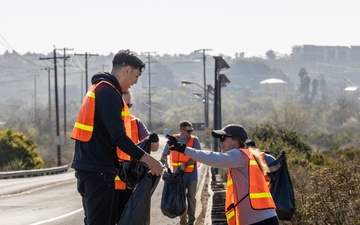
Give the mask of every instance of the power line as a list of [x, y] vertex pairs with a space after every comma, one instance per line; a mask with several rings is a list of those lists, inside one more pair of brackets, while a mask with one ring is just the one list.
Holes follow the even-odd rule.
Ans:
[[0, 34], [0, 36], [4, 41], [7, 45], [6, 47], [4, 44], [3, 44], [5, 47], [10, 48], [10, 50], [11, 50], [18, 56], [22, 59], [33, 65], [40, 67], [41, 67], [40, 65], [35, 63], [31, 61], [30, 61], [21, 55], [8, 43], [4, 37]]
[[71, 57], [70, 56], [66, 56], [66, 50], [73, 50], [73, 48], [65, 48], [61, 49], [56, 49], [59, 50], [63, 50], [64, 54], [63, 60], [64, 77], [63, 75], [64, 82], [63, 87], [64, 85], [64, 92], [63, 94], [64, 98], [63, 102], [64, 112], [64, 135], [66, 138], [66, 129], [67, 123], [66, 119], [67, 115], [66, 110], [66, 60]]
[[98, 56], [98, 54], [93, 54], [85, 52], [84, 54], [76, 54], [75, 52], [75, 56], [79, 55], [80, 56], [84, 56], [85, 58], [85, 87], [87, 90], [88, 86], [88, 58], [92, 56]]

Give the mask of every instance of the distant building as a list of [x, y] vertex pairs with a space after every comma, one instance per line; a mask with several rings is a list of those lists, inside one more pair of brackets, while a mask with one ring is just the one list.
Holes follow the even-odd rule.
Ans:
[[261, 81], [259, 84], [260, 86], [260, 91], [263, 92], [271, 94], [276, 94], [274, 95], [281, 94], [285, 94], [286, 92], [287, 86], [287, 82], [286, 82], [283, 80], [275, 78], [272, 78]]
[[299, 46], [293, 46], [291, 58], [295, 60], [299, 60], [320, 61], [327, 61], [325, 62], [332, 61], [352, 62], [359, 61], [360, 63], [360, 46], [326, 46], [306, 45]]

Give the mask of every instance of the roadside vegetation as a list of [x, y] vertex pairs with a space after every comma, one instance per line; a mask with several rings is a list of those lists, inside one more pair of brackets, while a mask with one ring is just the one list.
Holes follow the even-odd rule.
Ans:
[[[240, 70], [248, 69], [229, 78], [237, 88], [226, 87], [222, 88], [222, 124], [240, 123], [247, 129], [250, 138], [254, 140], [260, 149], [269, 151], [274, 157], [279, 157], [282, 150], [286, 152], [290, 173], [295, 191], [296, 211], [291, 221], [283, 221], [282, 224], [336, 224], [340, 225], [351, 224], [360, 224], [360, 164], [360, 104], [358, 92], [348, 93], [339, 92], [330, 87], [326, 75], [312, 75], [314, 69], [298, 68], [298, 74], [292, 79], [277, 69], [271, 69], [257, 61], [237, 60], [231, 67]], [[6, 102], [0, 101], [0, 105], [10, 107], [3, 107], [0, 113], [0, 118], [6, 118], [6, 123], [0, 124], [0, 171], [44, 168], [58, 166], [57, 144], [61, 142], [61, 160], [63, 165], [69, 165], [72, 159], [74, 142], [69, 138], [74, 120], [82, 98], [77, 96], [77, 100], [69, 100], [67, 105], [68, 115], [65, 134], [61, 116], [60, 117], [60, 137], [56, 137], [55, 114], [54, 109], [48, 110], [47, 106], [38, 105], [36, 109], [32, 108], [15, 108], [8, 106], [18, 101], [23, 105], [22, 99], [11, 99]], [[181, 85], [175, 78], [183, 79], [180, 69], [171, 72], [168, 67], [162, 66], [157, 81], [169, 83], [160, 84], [152, 96], [152, 111], [151, 131], [161, 134], [163, 129], [167, 128], [172, 132], [178, 132], [178, 121], [188, 119], [193, 122], [204, 122], [204, 106], [202, 100], [192, 98], [193, 89]], [[286, 94], [276, 93], [262, 93], [255, 89], [248, 78], [260, 74], [265, 77], [274, 76], [292, 82], [295, 88], [289, 89]], [[148, 95], [141, 94], [138, 89], [134, 89], [132, 113], [142, 119], [149, 128], [148, 114], [149, 110]], [[204, 142], [206, 134], [202, 130], [194, 133]], [[213, 120], [212, 110], [214, 105], [210, 97], [210, 125]], [[194, 70], [194, 66], [189, 69]]]

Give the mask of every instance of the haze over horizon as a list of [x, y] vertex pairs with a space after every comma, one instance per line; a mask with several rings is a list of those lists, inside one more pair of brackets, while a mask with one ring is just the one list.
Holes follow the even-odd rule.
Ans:
[[58, 1], [36, 0], [31, 1], [21, 0], [3, 2], [4, 9], [0, 17], [0, 55], [7, 51], [15, 51], [21, 54], [29, 52], [46, 54], [53, 51], [54, 47], [75, 49], [71, 53], [95, 53], [105, 55], [123, 49], [130, 49], [138, 53], [147, 52], [155, 52], [160, 55], [167, 54], [188, 54], [199, 49], [213, 49], [208, 53], [214, 55], [219, 54], [234, 57], [236, 53], [245, 52], [245, 57], [262, 56], [270, 49], [281, 55], [290, 54], [293, 46], [307, 44], [333, 46], [343, 46], [360, 45], [360, 32], [356, 25], [360, 19], [357, 0], [330, 1], [321, 0], [315, 1], [306, 0], [299, 2], [291, 2], [284, 0], [267, 1], [263, 0], [248, 1], [238, 0], [224, 0], [220, 2], [213, 0], [201, 0], [193, 1], [187, 0], [177, 1], [155, 0], [151, 1], [141, 0], [127, 1], [105, 0], [100, 2], [93, 0], [86, 1], [82, 0], [74, 1], [66, 0]]

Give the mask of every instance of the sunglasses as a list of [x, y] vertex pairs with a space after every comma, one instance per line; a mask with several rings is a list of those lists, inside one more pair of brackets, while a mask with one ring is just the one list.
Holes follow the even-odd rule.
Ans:
[[228, 135], [222, 135], [220, 138], [220, 142], [224, 142], [228, 136], [229, 137], [232, 138], [232, 136]]
[[194, 131], [192, 130], [191, 130], [181, 129], [187, 132], [188, 133], [190, 133]]
[[131, 108], [133, 104], [130, 102], [131, 103], [126, 103], [129, 109], [130, 108]]

